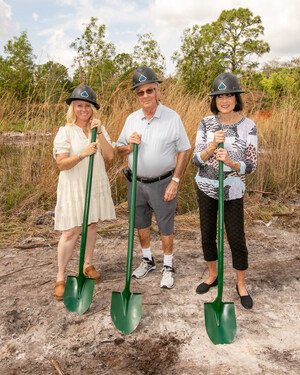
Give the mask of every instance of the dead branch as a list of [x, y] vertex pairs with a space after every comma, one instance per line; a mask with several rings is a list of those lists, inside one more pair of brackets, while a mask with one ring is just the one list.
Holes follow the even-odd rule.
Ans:
[[251, 192], [262, 194], [276, 194], [273, 192], [269, 192], [257, 190], [250, 189], [246, 191]]
[[24, 245], [15, 245], [14, 248], [23, 249], [30, 249], [40, 247], [50, 247], [54, 245], [58, 244], [58, 241], [49, 241], [51, 242], [37, 243], [30, 244]]
[[108, 306], [109, 308], [109, 304], [106, 305], [100, 309], [97, 310], [89, 313], [84, 315], [86, 316], [84, 317], [86, 317], [96, 314], [101, 311], [107, 308]]
[[54, 368], [57, 372], [59, 375], [63, 375], [63, 374], [58, 365], [56, 362], [57, 361], [54, 361], [52, 357], [49, 357], [49, 359], [52, 364]]
[[293, 208], [291, 211], [283, 213], [272, 213], [272, 216], [294, 216], [297, 214], [293, 211], [295, 210]]

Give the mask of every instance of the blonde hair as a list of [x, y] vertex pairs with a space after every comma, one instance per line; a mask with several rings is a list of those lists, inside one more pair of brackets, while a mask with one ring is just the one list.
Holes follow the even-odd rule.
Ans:
[[[76, 120], [76, 116], [74, 112], [74, 107], [73, 102], [75, 101], [72, 101], [69, 106], [66, 116], [66, 120], [67, 120], [66, 126], [71, 126], [75, 124]], [[100, 116], [95, 106], [91, 103], [90, 102], [93, 113], [90, 119], [100, 119]]]

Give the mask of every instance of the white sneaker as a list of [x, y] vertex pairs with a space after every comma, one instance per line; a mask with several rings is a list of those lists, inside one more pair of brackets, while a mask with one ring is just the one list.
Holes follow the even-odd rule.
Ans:
[[141, 263], [138, 268], [135, 269], [132, 274], [132, 277], [140, 279], [145, 277], [149, 272], [151, 272], [156, 269], [155, 263], [153, 257], [151, 261], [147, 258], [143, 258]]
[[161, 271], [163, 275], [161, 280], [160, 287], [166, 289], [170, 289], [174, 287], [174, 270], [173, 268], [165, 265]]

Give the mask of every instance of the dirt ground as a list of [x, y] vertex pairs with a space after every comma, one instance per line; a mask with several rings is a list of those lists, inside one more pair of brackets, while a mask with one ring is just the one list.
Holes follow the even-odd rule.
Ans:
[[[212, 288], [207, 294], [200, 296], [195, 293], [195, 287], [208, 275], [201, 251], [198, 219], [194, 217], [195, 225], [191, 225], [191, 217], [186, 217], [176, 222], [175, 250], [176, 284], [173, 290], [160, 289], [162, 256], [160, 240], [154, 225], [152, 233], [152, 249], [158, 268], [142, 280], [131, 280], [131, 291], [142, 293], [142, 318], [135, 332], [125, 336], [117, 331], [110, 318], [110, 304], [112, 291], [124, 290], [127, 247], [127, 213], [125, 209], [118, 216], [118, 221], [100, 224], [93, 264], [101, 271], [102, 281], [95, 285], [93, 300], [87, 312], [81, 315], [67, 311], [63, 303], [54, 300], [54, 287], [56, 271], [56, 243], [60, 234], [53, 231], [51, 212], [34, 219], [32, 231], [21, 235], [13, 246], [0, 246], [1, 268], [0, 375], [31, 374], [98, 375], [152, 375], [279, 374], [297, 375], [300, 371], [300, 287], [299, 231], [292, 224], [281, 229], [277, 222], [268, 226], [262, 223], [253, 223], [246, 228], [250, 267], [247, 276], [248, 289], [254, 300], [253, 310], [245, 310], [241, 305], [235, 289], [235, 279], [231, 264], [231, 256], [226, 240], [224, 248], [224, 279], [223, 302], [234, 302], [237, 325], [236, 335], [232, 343], [227, 345], [214, 345], [206, 334], [204, 315], [204, 302], [212, 302], [216, 297], [218, 288]], [[79, 243], [67, 271], [67, 275], [77, 275], [78, 271]], [[133, 267], [140, 263], [139, 245], [135, 239]]]

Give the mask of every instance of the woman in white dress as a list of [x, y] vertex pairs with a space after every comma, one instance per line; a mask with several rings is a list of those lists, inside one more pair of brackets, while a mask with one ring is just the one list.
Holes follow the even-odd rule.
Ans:
[[[88, 277], [100, 281], [100, 273], [95, 270], [92, 262], [97, 233], [96, 228], [98, 220], [109, 220], [115, 218], [115, 211], [108, 178], [105, 168], [104, 159], [113, 160], [114, 151], [108, 134], [104, 126], [100, 124], [99, 115], [97, 111], [99, 108], [94, 91], [88, 86], [83, 85], [75, 88], [71, 96], [66, 101], [69, 106], [67, 114], [67, 124], [59, 129], [54, 141], [53, 153], [60, 172], [57, 190], [57, 201], [55, 209], [55, 230], [62, 231], [58, 246], [58, 270], [55, 287], [55, 297], [58, 301], [63, 299], [65, 284], [64, 276], [66, 267], [72, 255], [77, 240], [80, 234], [83, 220], [86, 185], [89, 161], [89, 156], [94, 154], [94, 163], [89, 216], [83, 273]], [[91, 143], [91, 129], [97, 127], [97, 138], [96, 142]]]

